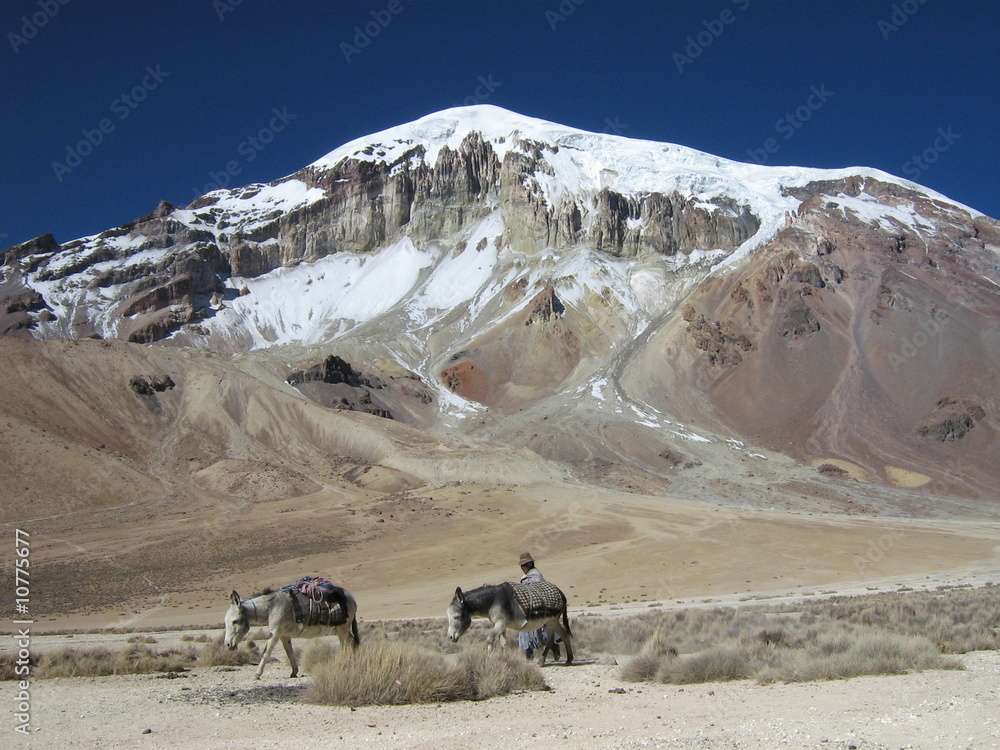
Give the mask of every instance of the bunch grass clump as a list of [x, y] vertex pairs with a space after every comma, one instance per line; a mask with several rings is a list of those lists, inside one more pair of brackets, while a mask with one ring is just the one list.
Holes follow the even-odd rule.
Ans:
[[259, 663], [262, 654], [254, 641], [244, 641], [236, 650], [231, 650], [226, 647], [222, 636], [208, 642], [198, 653], [194, 666], [205, 667], [230, 666], [239, 666]]
[[466, 649], [454, 658], [402, 641], [382, 640], [368, 643], [357, 649], [310, 649], [306, 655], [306, 663], [314, 679], [305, 699], [313, 703], [348, 706], [413, 704], [465, 700], [479, 700], [523, 690], [542, 690], [547, 688], [539, 670], [514, 650], [498, 649], [488, 653], [481, 647]]
[[[113, 650], [101, 647], [91, 648], [64, 648], [44, 653], [32, 659], [31, 674], [32, 678], [97, 677], [133, 674], [147, 674], [186, 671], [193, 667], [236, 666], [259, 663], [260, 653], [253, 643], [245, 644], [235, 651], [227, 649], [220, 638], [209, 643], [199, 651], [193, 646], [178, 648], [154, 649], [143, 643], [130, 643], [125, 649]], [[20, 679], [15, 672], [15, 656], [3, 653], [0, 657], [0, 680]]]
[[1000, 649], [1000, 589], [988, 586], [983, 588], [885, 594], [861, 597], [843, 597], [776, 607], [722, 608], [665, 612], [629, 619], [579, 617], [575, 626], [579, 638], [590, 650], [635, 655], [622, 668], [624, 680], [653, 681], [679, 684], [756, 678], [761, 683], [842, 679], [866, 675], [887, 675], [934, 669], [962, 669], [961, 663], [949, 655], [975, 650]]
[[143, 645], [132, 645], [123, 650], [113, 651], [103, 648], [76, 649], [66, 648], [41, 655], [36, 668], [32, 670], [32, 675], [39, 678], [86, 677], [185, 671], [195, 662], [196, 655], [193, 649], [177, 649], [155, 650]]

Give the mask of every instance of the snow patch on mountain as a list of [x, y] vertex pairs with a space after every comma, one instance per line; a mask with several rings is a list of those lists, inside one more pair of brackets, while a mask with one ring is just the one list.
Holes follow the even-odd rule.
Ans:
[[[325, 190], [308, 186], [299, 179], [287, 179], [273, 184], [254, 183], [241, 188], [216, 190], [202, 197], [199, 202], [211, 204], [195, 209], [180, 209], [173, 212], [171, 217], [192, 228], [205, 229], [218, 233], [217, 226], [221, 218], [229, 231], [249, 232], [272, 221], [275, 215], [285, 213], [308, 206], [322, 199], [325, 195]], [[209, 220], [214, 215], [216, 220]]]
[[884, 230], [892, 232], [899, 230], [894, 222], [918, 234], [922, 231], [933, 233], [935, 230], [932, 222], [920, 216], [912, 204], [902, 205], [887, 205], [867, 193], [861, 193], [858, 197], [849, 196], [842, 193], [835, 196], [823, 195], [823, 200], [839, 209], [846, 218], [849, 211], [865, 222], [878, 225]]
[[448, 255], [437, 266], [414, 303], [414, 307], [435, 310], [449, 310], [473, 298], [492, 276], [498, 259], [498, 242], [504, 228], [501, 215], [498, 210], [476, 226], [465, 243], [462, 251], [456, 255]]
[[409, 238], [404, 238], [378, 253], [364, 256], [344, 253], [328, 256], [317, 261], [279, 269], [255, 278], [232, 278], [226, 284], [234, 290], [245, 286], [251, 293], [235, 298], [206, 324], [211, 330], [224, 336], [243, 330], [251, 335], [254, 349], [289, 343], [317, 343], [345, 332], [356, 325], [374, 319], [398, 304], [416, 284], [422, 271], [435, 261], [434, 253], [416, 247]]

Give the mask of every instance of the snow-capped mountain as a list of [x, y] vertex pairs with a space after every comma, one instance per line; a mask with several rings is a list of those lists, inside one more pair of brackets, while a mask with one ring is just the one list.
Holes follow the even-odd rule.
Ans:
[[[260, 298], [230, 305], [245, 321], [227, 320], [223, 328], [249, 330], [257, 346], [303, 338], [316, 341], [351, 324], [370, 320], [399, 302], [427, 275], [423, 299], [428, 308], [448, 309], [483, 284], [499, 249], [531, 255], [585, 247], [613, 257], [709, 258], [731, 268], [749, 252], [769, 241], [800, 207], [806, 186], [862, 177], [915, 193], [941, 211], [972, 219], [979, 215], [933, 192], [872, 169], [824, 170], [754, 166], [725, 160], [684, 147], [579, 131], [485, 105], [448, 110], [347, 143], [300, 171], [276, 182], [215, 191], [178, 210], [162, 203], [154, 213], [129, 224], [59, 245], [37, 241], [7, 251], [24, 269], [23, 282], [41, 295], [52, 314], [36, 322], [39, 335], [102, 335], [149, 342], [173, 334], [183, 326], [214, 315], [206, 303], [212, 294], [252, 287], [250, 279], [260, 279], [270, 291], [300, 276], [329, 278], [332, 283], [281, 318], [260, 310]], [[879, 222], [887, 231], [931, 229], [933, 217], [922, 219], [911, 201], [881, 201], [860, 189], [855, 196], [831, 190], [826, 202], [867, 222]], [[463, 233], [487, 244], [487, 255], [473, 248], [459, 258], [450, 258]], [[284, 270], [299, 262], [320, 262], [314, 272]], [[449, 274], [463, 277], [456, 286]]]
[[[525, 436], [534, 449], [571, 461], [594, 453], [586, 439], [551, 440], [555, 410], [592, 421], [620, 421], [688, 444], [732, 434], [804, 459], [848, 462], [873, 477], [894, 481], [892, 469], [908, 467], [912, 486], [941, 477], [957, 443], [974, 484], [994, 470], [984, 458], [996, 446], [995, 375], [1000, 369], [999, 223], [922, 186], [870, 168], [826, 170], [741, 164], [681, 146], [580, 131], [485, 105], [447, 110], [345, 144], [285, 179], [211, 192], [180, 209], [163, 202], [153, 213], [120, 227], [61, 244], [46, 235], [6, 250], [0, 328], [41, 337], [101, 337], [238, 351], [314, 347], [352, 353], [372, 371], [364, 398], [373, 413], [402, 415], [419, 425], [482, 425], [495, 436]], [[363, 388], [337, 363], [299, 377], [303, 392], [328, 400], [320, 384]], [[352, 408], [362, 402], [337, 391], [336, 398]], [[528, 431], [533, 414], [547, 425]], [[935, 471], [912, 468], [930, 460]]]

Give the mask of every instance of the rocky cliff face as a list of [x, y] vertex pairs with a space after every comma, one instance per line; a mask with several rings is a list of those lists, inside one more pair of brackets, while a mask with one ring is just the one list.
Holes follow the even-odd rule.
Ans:
[[497, 209], [505, 228], [500, 245], [528, 254], [586, 244], [614, 256], [675, 255], [700, 250], [732, 251], [755, 234], [761, 223], [749, 206], [725, 195], [703, 201], [675, 190], [635, 193], [607, 188], [575, 190], [554, 189], [561, 179], [557, 166], [567, 159], [564, 146], [522, 136], [516, 127], [509, 135], [488, 139], [478, 130], [471, 130], [453, 147], [446, 143], [433, 151], [415, 139], [395, 139], [389, 145], [374, 138], [329, 164], [310, 166], [280, 181], [209, 193], [180, 210], [163, 201], [152, 213], [119, 227], [60, 245], [49, 234], [7, 249], [3, 255], [7, 270], [41, 292], [55, 317], [43, 330], [67, 336], [110, 336], [148, 343], [211, 314], [209, 301], [229, 277], [253, 278], [283, 267], [339, 253], [371, 253], [405, 236], [423, 244], [462, 234]]
[[[899, 468], [972, 493], [995, 485], [998, 420], [994, 375], [1000, 368], [1000, 223], [925, 188], [871, 169], [819, 170], [739, 164], [681, 147], [579, 131], [485, 106], [444, 111], [349, 143], [284, 179], [209, 193], [180, 209], [165, 203], [131, 223], [60, 245], [48, 234], [5, 250], [0, 281], [0, 333], [35, 337], [90, 336], [237, 351], [284, 346], [301, 371], [290, 380], [306, 396], [334, 408], [361, 410], [432, 429], [488, 430], [556, 458], [611, 463], [642, 454], [656, 472], [665, 455], [689, 455], [676, 441], [708, 444], [734, 434], [822, 466], [853, 462], [860, 473], [894, 482]], [[334, 343], [346, 359], [322, 360]]]

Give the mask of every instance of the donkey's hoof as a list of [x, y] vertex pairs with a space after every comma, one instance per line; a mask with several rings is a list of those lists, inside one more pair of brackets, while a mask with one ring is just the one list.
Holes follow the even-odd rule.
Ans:
[[297, 672], [294, 672], [290, 674], [290, 678], [296, 678], [299, 676]]

